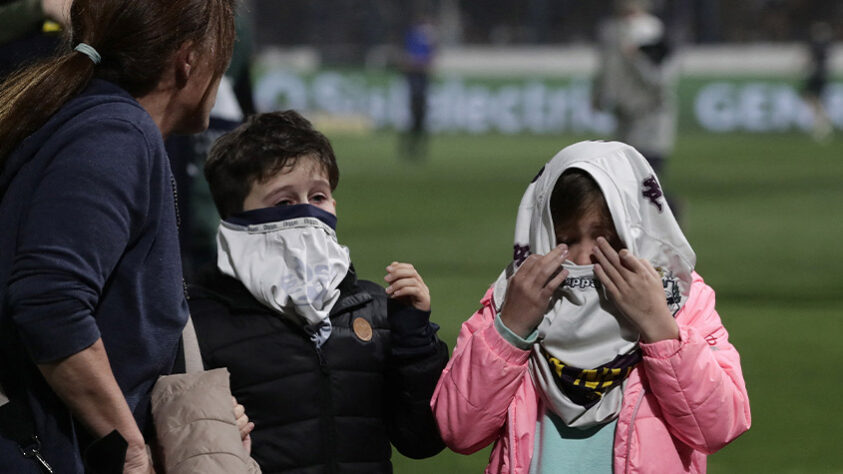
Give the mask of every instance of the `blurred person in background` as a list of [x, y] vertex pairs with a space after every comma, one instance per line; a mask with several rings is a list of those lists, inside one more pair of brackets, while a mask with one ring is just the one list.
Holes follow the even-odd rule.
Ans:
[[0, 79], [4, 78], [23, 64], [51, 54], [59, 45], [61, 39], [60, 34], [62, 26], [67, 24], [71, 0], [15, 0], [13, 1], [0, 1]]
[[833, 31], [830, 25], [824, 22], [815, 22], [810, 26], [808, 45], [807, 43], [808, 57], [807, 75], [804, 81], [802, 92], [803, 97], [811, 109], [813, 118], [812, 127], [812, 137], [819, 142], [824, 142], [831, 138], [833, 130], [833, 126], [823, 103], [823, 94], [827, 84], [829, 68], [828, 64], [833, 40]]
[[188, 311], [179, 256], [175, 187], [162, 139], [172, 133], [205, 130], [221, 76], [229, 62], [234, 39], [234, 0], [75, 0], [69, 9], [68, 39], [54, 54], [15, 73], [0, 86], [0, 227], [0, 291], [0, 382], [7, 398], [0, 421], [0, 459], [5, 472], [36, 473], [49, 463], [59, 472], [82, 473], [87, 462], [116, 464], [116, 470], [131, 473], [151, 473], [145, 442], [151, 434], [150, 390], [159, 376], [172, 372]]
[[650, 2], [646, 0], [614, 0], [614, 15], [599, 26], [599, 60], [597, 74], [593, 81], [592, 102], [594, 107], [612, 113], [616, 121], [616, 136], [618, 140], [630, 144], [642, 153], [658, 175], [662, 173], [675, 144], [677, 123], [677, 104], [676, 94], [677, 68], [673, 59], [673, 52], [665, 33], [665, 27], [661, 20], [649, 12]]
[[416, 18], [405, 35], [403, 56], [401, 63], [408, 90], [408, 101], [410, 116], [410, 124], [402, 139], [402, 151], [409, 159], [417, 159], [424, 158], [427, 154], [428, 140], [428, 132], [426, 128], [427, 105], [430, 77], [436, 52], [436, 30], [429, 16], [423, 15]]

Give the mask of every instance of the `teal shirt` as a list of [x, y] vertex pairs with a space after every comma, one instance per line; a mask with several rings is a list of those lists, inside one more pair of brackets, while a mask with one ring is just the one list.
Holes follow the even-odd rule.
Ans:
[[[589, 474], [612, 474], [613, 460], [614, 437], [617, 420], [601, 425], [586, 429], [568, 427], [558, 416], [548, 411], [537, 421], [534, 451], [529, 473], [534, 474], [578, 473]], [[512, 345], [528, 351], [537, 340], [537, 329], [525, 338], [519, 336], [506, 327], [498, 314], [495, 319], [495, 326], [499, 334]]]
[[561, 419], [554, 414], [546, 411], [544, 415], [537, 423], [534, 451], [529, 474], [547, 474], [556, 473], [611, 474], [613, 469], [613, 457], [614, 437], [617, 420], [601, 425], [586, 429], [568, 427]]

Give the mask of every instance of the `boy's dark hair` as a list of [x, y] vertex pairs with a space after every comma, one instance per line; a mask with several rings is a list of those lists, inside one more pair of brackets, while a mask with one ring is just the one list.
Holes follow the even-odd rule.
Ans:
[[602, 191], [592, 176], [583, 170], [572, 168], [562, 173], [554, 186], [550, 201], [550, 208], [556, 234], [559, 235], [560, 230], [569, 228], [575, 224], [584, 214], [592, 209], [599, 209], [605, 230], [610, 235], [604, 235], [614, 248], [619, 249], [624, 247], [618, 235]]
[[220, 137], [212, 147], [204, 169], [204, 173], [219, 214], [224, 219], [243, 210], [243, 204], [254, 183], [265, 181], [286, 167], [294, 166], [301, 157], [312, 157], [318, 161], [328, 175], [331, 191], [338, 185], [339, 173], [333, 149], [327, 138], [313, 127], [309, 121], [293, 110], [253, 115], [236, 129]]

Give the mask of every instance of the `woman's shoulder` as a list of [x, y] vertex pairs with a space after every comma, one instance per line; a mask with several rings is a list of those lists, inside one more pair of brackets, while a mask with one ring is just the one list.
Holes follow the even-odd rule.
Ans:
[[162, 142], [161, 133], [152, 118], [138, 101], [117, 85], [104, 80], [94, 79], [84, 91], [65, 105], [57, 114], [55, 118], [62, 122], [66, 128], [73, 128], [76, 134], [86, 129], [108, 134], [112, 132], [129, 133], [137, 133], [156, 143]]

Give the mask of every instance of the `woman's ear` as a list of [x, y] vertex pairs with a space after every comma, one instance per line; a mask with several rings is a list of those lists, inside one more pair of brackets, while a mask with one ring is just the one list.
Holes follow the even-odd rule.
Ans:
[[175, 72], [176, 86], [180, 89], [186, 86], [197, 65], [198, 57], [199, 56], [191, 40], [182, 44], [175, 54]]

